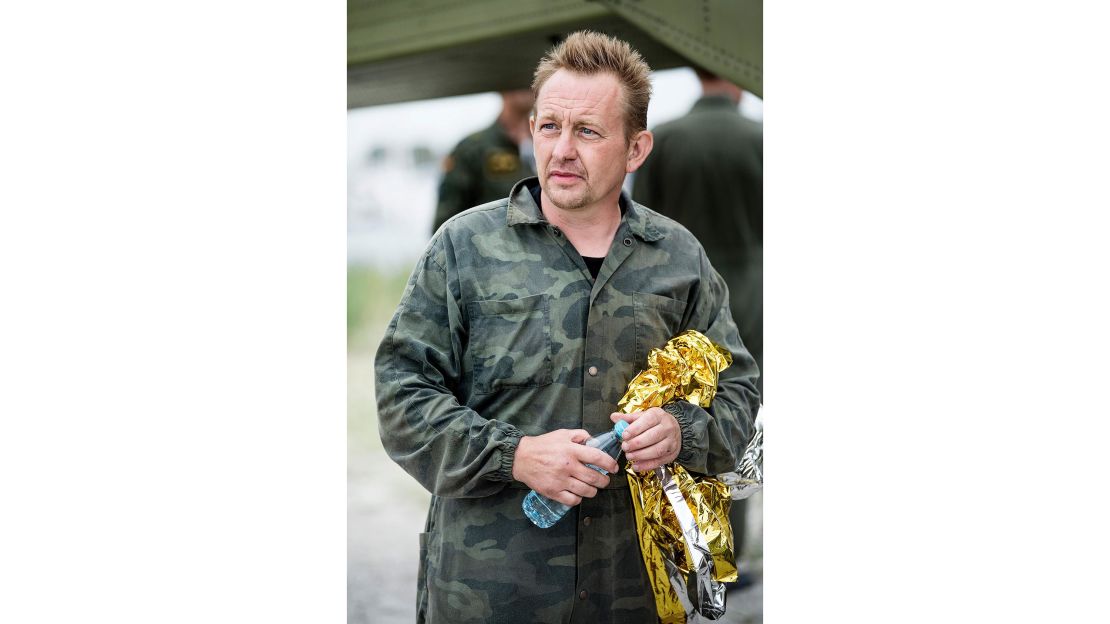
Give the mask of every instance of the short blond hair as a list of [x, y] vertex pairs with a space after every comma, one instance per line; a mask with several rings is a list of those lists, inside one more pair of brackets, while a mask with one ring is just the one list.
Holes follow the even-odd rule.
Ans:
[[549, 51], [540, 61], [535, 71], [532, 89], [534, 96], [538, 99], [540, 89], [551, 76], [561, 69], [587, 75], [602, 73], [613, 73], [623, 88], [623, 97], [626, 139], [630, 139], [633, 134], [647, 128], [647, 110], [651, 95], [650, 68], [639, 53], [626, 42], [603, 34], [586, 30], [575, 32]]

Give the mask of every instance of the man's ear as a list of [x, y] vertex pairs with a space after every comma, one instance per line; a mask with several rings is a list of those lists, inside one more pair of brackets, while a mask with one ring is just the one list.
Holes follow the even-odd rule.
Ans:
[[529, 133], [534, 136], [535, 130], [535, 124], [536, 120], [534, 115], [529, 115]]
[[629, 145], [626, 173], [633, 173], [641, 166], [649, 154], [653, 146], [653, 134], [649, 131], [645, 130], [637, 133]]

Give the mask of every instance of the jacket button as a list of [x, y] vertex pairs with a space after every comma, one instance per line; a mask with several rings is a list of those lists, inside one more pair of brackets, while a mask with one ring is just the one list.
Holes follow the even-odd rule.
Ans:
[[588, 374], [591, 376], [597, 376], [598, 372], [598, 370], [596, 366], [590, 366], [588, 370]]
[[579, 594], [580, 601], [581, 600], [586, 600], [588, 597], [588, 593], [586, 590], [582, 590]]
[[591, 522], [591, 518], [588, 516], [583, 519], [583, 524], [586, 526], [590, 526]]
[[562, 232], [561, 231], [558, 227], [553, 227], [553, 232], [556, 237], [560, 237], [562, 236]]
[[623, 242], [624, 246], [629, 247], [631, 247], [633, 242], [631, 238], [627, 237], [623, 240]]

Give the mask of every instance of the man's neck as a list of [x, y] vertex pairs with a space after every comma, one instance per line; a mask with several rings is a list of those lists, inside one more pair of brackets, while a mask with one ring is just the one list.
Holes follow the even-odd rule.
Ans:
[[717, 80], [715, 81], [702, 81], [702, 97], [724, 97], [729, 99], [733, 105], [738, 105], [742, 97], [742, 90], [730, 83], [723, 81]]
[[555, 206], [546, 194], [541, 194], [541, 209], [549, 222], [560, 229], [575, 248], [582, 256], [595, 257], [606, 257], [621, 220], [621, 211], [619, 205], [619, 195], [610, 200], [576, 210], [564, 210]]

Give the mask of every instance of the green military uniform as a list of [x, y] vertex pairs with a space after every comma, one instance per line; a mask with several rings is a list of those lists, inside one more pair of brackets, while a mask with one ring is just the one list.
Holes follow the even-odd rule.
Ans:
[[514, 184], [524, 178], [535, 174], [531, 168], [520, 159], [519, 149], [499, 122], [495, 121], [492, 125], [467, 137], [457, 145], [444, 163], [445, 172], [439, 188], [439, 197], [433, 225], [433, 233], [449, 218], [471, 207], [507, 197]]
[[[728, 284], [731, 309], [745, 345], [756, 359], [760, 372], [759, 389], [762, 393], [762, 125], [742, 117], [728, 96], [704, 96], [697, 101], [688, 115], [661, 125], [655, 129], [653, 150], [634, 178], [633, 196], [636, 200], [682, 223], [699, 239], [710, 259]], [[744, 543], [746, 520], [746, 501], [736, 501], [731, 505], [730, 516], [737, 559], [741, 557]]]
[[723, 372], [715, 401], [708, 410], [683, 402], [676, 417], [681, 427], [682, 449], [676, 461], [698, 474], [733, 470], [751, 434], [758, 403], [755, 361], [743, 347], [728, 308], [724, 284], [694, 237], [678, 224], [621, 196], [622, 219], [596, 281], [572, 243], [545, 219], [531, 192], [539, 183], [532, 177], [514, 187], [511, 198], [479, 206], [448, 221], [435, 235], [413, 273], [377, 353], [375, 367], [381, 438], [389, 455], [434, 495], [421, 541], [418, 622], [651, 622], [657, 616], [639, 550], [626, 476], [614, 473], [609, 487], [584, 501], [550, 529], [538, 529], [522, 514], [521, 503], [529, 488], [511, 477], [519, 438], [579, 427], [596, 434], [612, 428], [610, 417], [630, 380], [645, 366], [649, 350], [688, 328], [697, 329], [731, 352], [735, 363]]
[[688, 115], [661, 125], [653, 130], [654, 146], [646, 161], [636, 174], [633, 182], [633, 199], [682, 223], [702, 243], [710, 260], [725, 279], [729, 287], [731, 308], [745, 345], [762, 369], [762, 125], [741, 116], [733, 102], [725, 96], [706, 96], [698, 100]]

